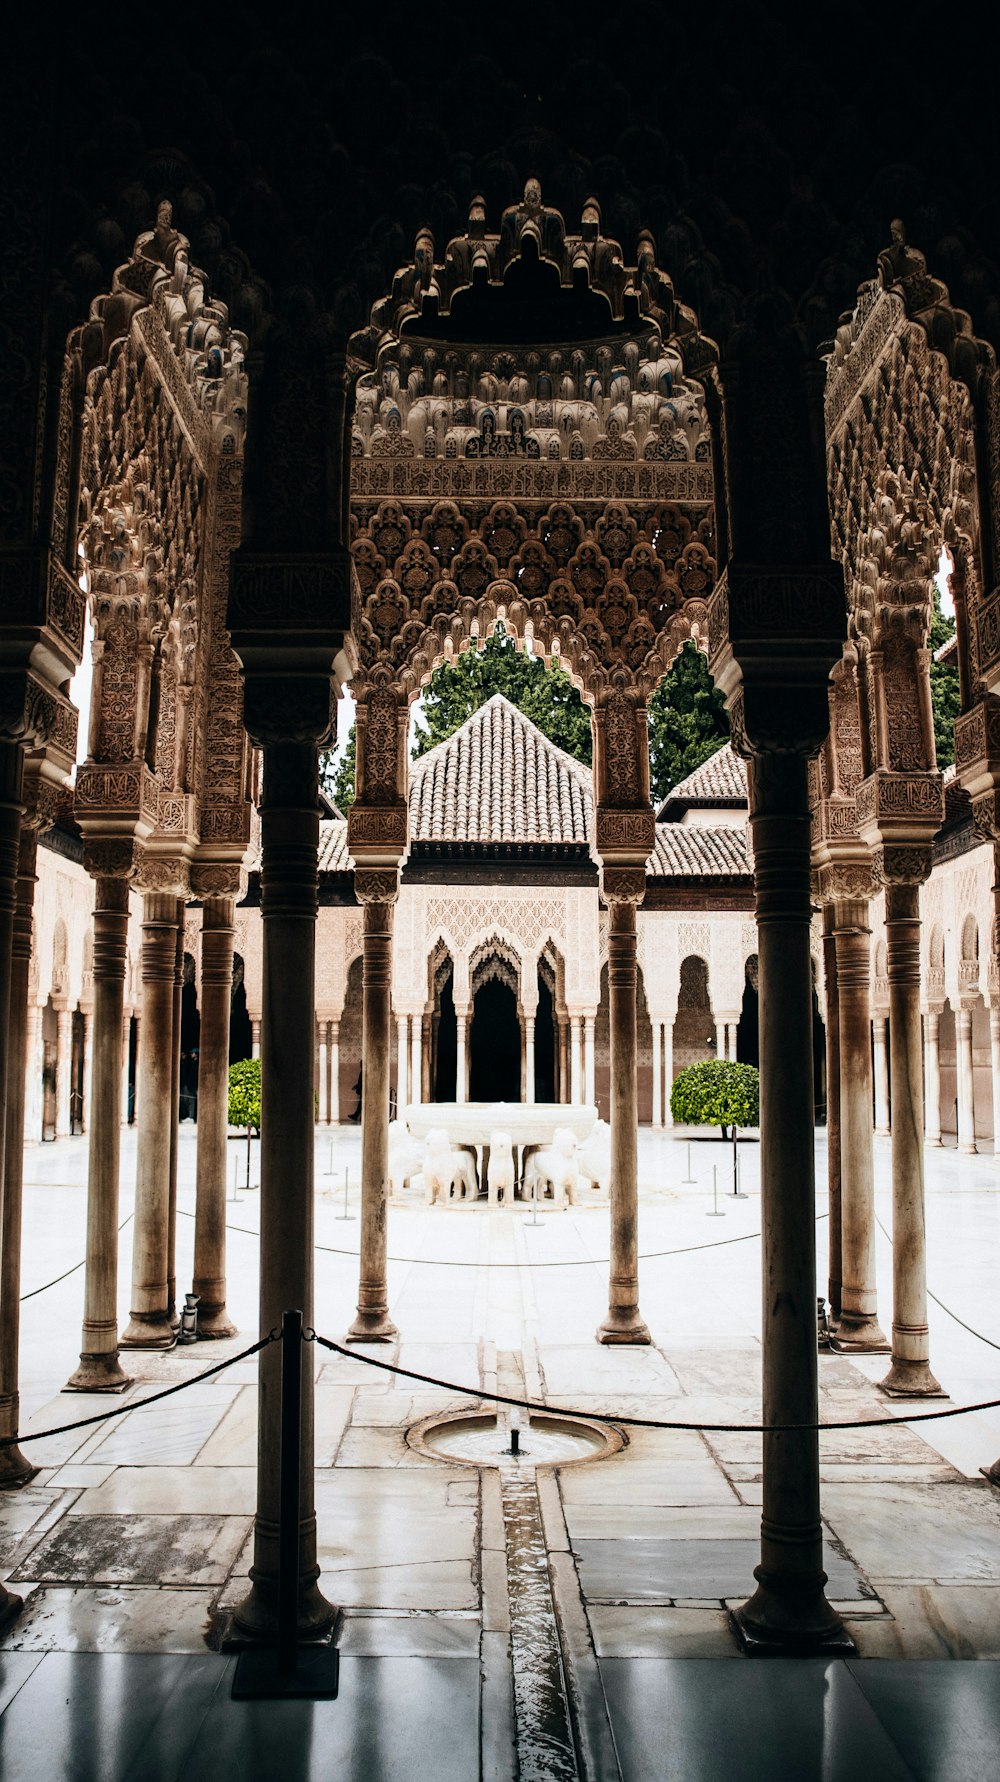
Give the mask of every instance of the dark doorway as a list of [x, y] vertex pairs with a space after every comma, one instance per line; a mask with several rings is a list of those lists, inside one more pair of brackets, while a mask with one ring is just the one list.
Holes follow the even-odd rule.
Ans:
[[507, 985], [496, 979], [490, 979], [475, 993], [470, 1040], [470, 1101], [505, 1101], [519, 1103], [521, 1099], [521, 1035], [515, 995]]
[[434, 1073], [433, 1100], [443, 1102], [454, 1102], [456, 1097], [457, 1039], [457, 1026], [454, 1001], [452, 973], [450, 969], [440, 989], [438, 1008], [435, 1012], [436, 1033], [434, 1051]]
[[247, 1009], [244, 976], [244, 961], [238, 953], [234, 955], [230, 1016], [229, 1064], [249, 1059], [252, 1055], [252, 1026]]
[[200, 1040], [200, 1015], [198, 1011], [194, 961], [190, 954], [184, 954], [184, 974], [181, 998], [180, 1044], [179, 1115], [180, 1121], [197, 1119], [198, 1064]]
[[552, 1103], [556, 1100], [555, 1057], [555, 1025], [552, 994], [543, 977], [539, 973], [538, 990], [538, 1000], [535, 1023], [535, 1101], [542, 1103]]
[[745, 974], [745, 984], [740, 1021], [737, 1030], [737, 1060], [759, 1068], [759, 1008], [758, 985], [758, 959], [756, 953], [746, 961]]

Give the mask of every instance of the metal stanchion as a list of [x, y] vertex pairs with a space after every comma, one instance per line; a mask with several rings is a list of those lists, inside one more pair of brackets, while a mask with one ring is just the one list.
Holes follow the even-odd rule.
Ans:
[[331, 1699], [337, 1696], [339, 1679], [339, 1652], [331, 1642], [298, 1646], [300, 1464], [302, 1356], [302, 1311], [289, 1309], [282, 1317], [281, 1398], [281, 1427], [277, 1631], [274, 1644], [249, 1647], [239, 1655], [232, 1685], [232, 1699], [261, 1699], [288, 1698]]
[[532, 1176], [532, 1210], [531, 1217], [525, 1222], [532, 1226], [537, 1226], [542, 1223], [537, 1216], [537, 1192], [538, 1182], [537, 1173], [533, 1169]]
[[348, 1207], [348, 1190], [349, 1168], [345, 1166], [344, 1177], [344, 1211], [336, 1216], [338, 1221], [353, 1220], [354, 1215], [349, 1212]]
[[705, 1216], [725, 1216], [724, 1210], [719, 1210], [718, 1205], [717, 1176], [717, 1166], [713, 1164], [713, 1209], [708, 1212]]
[[687, 1141], [687, 1175], [682, 1180], [682, 1185], [692, 1185], [695, 1179], [692, 1174], [691, 1167], [691, 1142]]
[[739, 1184], [739, 1161], [737, 1147], [737, 1129], [734, 1124], [733, 1131], [733, 1198], [744, 1199], [749, 1197], [741, 1192]]
[[334, 1144], [332, 1138], [329, 1143], [328, 1166], [324, 1173], [329, 1176], [334, 1175], [333, 1160], [333, 1156]]

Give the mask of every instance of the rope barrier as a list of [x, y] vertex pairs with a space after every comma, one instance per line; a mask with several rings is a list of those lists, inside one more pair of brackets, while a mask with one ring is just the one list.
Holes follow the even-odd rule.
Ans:
[[26, 1432], [0, 1438], [0, 1448], [7, 1448], [28, 1441], [39, 1440], [95, 1425], [146, 1407], [187, 1389], [258, 1353], [272, 1343], [281, 1340], [279, 1332], [273, 1331], [246, 1349], [211, 1366], [197, 1375], [139, 1399], [119, 1403], [105, 1412], [41, 1431]]
[[[966, 1331], [986, 1345], [1000, 1352], [1000, 1344], [977, 1330], [966, 1322], [927, 1287], [927, 1297], [933, 1301], [936, 1305]], [[892, 1249], [894, 1240], [876, 1213], [876, 1223]]]
[[[23, 1303], [45, 1292], [69, 1278], [86, 1265], [86, 1257], [60, 1275], [46, 1283], [20, 1296], [19, 1303]], [[118, 1236], [123, 1231], [125, 1227], [132, 1219], [134, 1215], [130, 1212], [121, 1223], [118, 1228]]]
[[364, 1355], [312, 1332], [306, 1332], [306, 1339], [347, 1359], [360, 1361], [368, 1366], [447, 1391], [558, 1418], [591, 1420], [597, 1416], [626, 1427], [707, 1433], [772, 1434], [782, 1433], [834, 1432], [926, 1422], [1000, 1408], [1000, 1399], [954, 1408], [905, 1416], [804, 1424], [738, 1424], [649, 1419], [617, 1414], [578, 1410], [490, 1392], [474, 1387], [463, 1386]]

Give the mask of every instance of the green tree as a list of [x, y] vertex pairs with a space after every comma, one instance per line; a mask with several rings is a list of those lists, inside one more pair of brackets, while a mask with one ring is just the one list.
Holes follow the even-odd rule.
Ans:
[[423, 725], [418, 725], [413, 756], [419, 757], [450, 736], [491, 697], [500, 692], [561, 749], [587, 764], [591, 762], [591, 729], [589, 712], [567, 673], [557, 662], [547, 669], [540, 658], [518, 650], [512, 639], [502, 633], [490, 637], [482, 650], [468, 649], [455, 662], [442, 664], [434, 671], [423, 700]]
[[259, 1132], [261, 1117], [261, 1062], [259, 1058], [239, 1061], [231, 1065], [229, 1070], [228, 1117], [230, 1125], [244, 1127], [249, 1131]]
[[759, 1073], [754, 1065], [713, 1059], [683, 1069], [674, 1080], [671, 1093], [671, 1111], [675, 1122], [686, 1125], [718, 1125], [725, 1133], [726, 1127], [755, 1126], [759, 1125]]
[[670, 790], [718, 750], [728, 737], [729, 729], [723, 697], [712, 681], [704, 654], [689, 640], [650, 699], [649, 712], [650, 779], [653, 802], [659, 804]]
[[355, 799], [356, 751], [356, 725], [352, 724], [348, 734], [347, 744], [339, 760], [335, 757], [334, 751], [323, 751], [320, 756], [320, 782], [323, 791], [345, 815]]
[[929, 645], [932, 655], [930, 666], [930, 679], [937, 765], [941, 770], [954, 762], [954, 723], [959, 714], [960, 696], [958, 668], [954, 662], [940, 663], [933, 660], [933, 654], [954, 636], [954, 624], [945, 617], [941, 610], [940, 593], [935, 584], [934, 605], [930, 628]]

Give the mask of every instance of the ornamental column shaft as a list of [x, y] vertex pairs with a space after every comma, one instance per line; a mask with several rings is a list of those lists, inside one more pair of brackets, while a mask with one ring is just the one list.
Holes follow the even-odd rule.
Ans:
[[175, 891], [146, 891], [143, 902], [141, 975], [146, 1042], [142, 1047], [139, 1070], [139, 1098], [131, 1308], [130, 1320], [121, 1338], [122, 1347], [170, 1347], [175, 1337], [168, 1313], [168, 1227], [170, 1207], [170, 1177], [178, 898]]
[[397, 1019], [397, 1116], [403, 1119], [403, 1110], [408, 1101], [408, 1072], [410, 1048], [409, 1017], [401, 1014]]
[[671, 1129], [674, 1124], [671, 1102], [672, 1089], [674, 1077], [673, 1062], [673, 1017], [663, 1024], [663, 1078], [664, 1086], [663, 1109], [663, 1124], [666, 1129]]
[[580, 1105], [583, 1100], [583, 1076], [578, 1038], [578, 1027], [577, 1018], [571, 1014], [568, 1021], [570, 1061], [570, 1098], [573, 1105]]
[[172, 1041], [169, 1143], [169, 1182], [167, 1228], [167, 1315], [175, 1334], [180, 1324], [176, 1309], [176, 1261], [177, 1193], [179, 1146], [182, 995], [184, 980], [184, 939], [185, 899], [181, 896], [177, 902], [176, 917], [175, 972], [172, 1011]]
[[880, 1387], [893, 1396], [937, 1396], [942, 1392], [929, 1367], [929, 1336], [927, 1318], [923, 1130], [922, 1052], [920, 1010], [920, 942], [919, 887], [918, 882], [889, 882], [886, 886], [886, 936], [892, 1046], [893, 1319], [891, 1368]]
[[524, 1018], [525, 1074], [525, 1102], [533, 1105], [536, 1099], [535, 1090], [535, 1017], [526, 1014]]
[[958, 1149], [961, 1154], [976, 1155], [974, 1111], [974, 1066], [972, 1024], [972, 1009], [962, 1006], [956, 1013], [956, 1035], [958, 1094]]
[[228, 1077], [234, 941], [234, 897], [207, 897], [203, 905], [200, 984], [200, 1019], [195, 1234], [192, 1291], [199, 1296], [198, 1335], [204, 1338], [224, 1338], [236, 1333], [226, 1308], [226, 1192], [228, 1121]]
[[[16, 1436], [19, 1425], [19, 1355], [24, 1128], [25, 1123], [29, 980], [32, 943], [32, 917], [36, 876], [37, 829], [25, 821], [21, 828], [15, 913], [13, 926], [7, 1062], [7, 1092], [3, 1179], [2, 1220], [0, 1227], [0, 1437]], [[0, 1486], [21, 1486], [39, 1471], [15, 1444], [0, 1449]]]
[[[939, 1010], [928, 1010], [924, 1016], [924, 1065], [926, 1102], [925, 1117], [925, 1141], [930, 1147], [941, 1148], [939, 1024]], [[996, 1142], [1000, 1142], [1000, 1133]]]
[[991, 1058], [991, 1083], [994, 1141], [994, 1155], [1000, 1155], [1000, 1008], [993, 1007], [990, 1012]]
[[68, 1381], [68, 1389], [88, 1391], [120, 1391], [129, 1383], [119, 1364], [117, 1313], [119, 1176], [122, 1079], [121, 1066], [122, 1029], [129, 911], [129, 888], [125, 872], [132, 866], [132, 844], [95, 843], [94, 852], [120, 850], [124, 856], [121, 877], [100, 872], [96, 878], [94, 920], [92, 1113], [88, 1151], [88, 1194], [84, 1316], [80, 1365]]
[[423, 1036], [423, 1013], [415, 1013], [411, 1020], [411, 1034], [410, 1101], [418, 1105], [422, 1100]]
[[841, 1078], [839, 997], [834, 908], [828, 901], [823, 907], [823, 954], [826, 998], [827, 1134], [828, 1224], [828, 1298], [833, 1321], [839, 1320], [842, 1301], [842, 1269], [841, 1252], [842, 1230]]
[[318, 1025], [318, 1088], [316, 1118], [318, 1124], [329, 1125], [329, 1066], [328, 1043], [328, 1022], [320, 1021]]
[[837, 1615], [826, 1600], [819, 1485], [813, 1093], [810, 859], [810, 827], [805, 756], [792, 753], [755, 755], [751, 774], [751, 820], [758, 937], [761, 1107], [763, 1424], [776, 1427], [763, 1436], [763, 1492], [758, 1589], [736, 1615], [744, 1635], [751, 1641], [831, 1644], [844, 1638]]
[[[40, 1138], [40, 1114], [39, 1097], [41, 1078], [39, 1055], [41, 1041], [42, 1011], [37, 1005], [31, 1004], [27, 1011], [25, 1090], [26, 1105], [25, 1120], [25, 1143], [34, 1144]], [[89, 1065], [92, 1053], [92, 1016], [87, 1017], [87, 1047], [88, 1073], [85, 1077], [85, 1120], [88, 1133], [90, 1128], [90, 1092]]]
[[652, 1339], [639, 1311], [638, 1256], [637, 1130], [638, 1124], [636, 1002], [637, 993], [636, 906], [639, 898], [615, 897], [608, 883], [615, 875], [604, 871], [604, 893], [609, 909], [609, 964], [611, 1151], [609, 1310], [596, 1335], [602, 1343], [646, 1344]]
[[584, 1018], [583, 1028], [584, 1046], [584, 1097], [586, 1105], [594, 1105], [596, 1092], [595, 1065], [595, 1017], [587, 1014]]
[[364, 909], [363, 953], [362, 1026], [363, 1081], [362, 1112], [362, 1181], [359, 1288], [357, 1314], [348, 1333], [348, 1341], [391, 1342], [398, 1334], [387, 1310], [387, 1224], [392, 954], [393, 920], [400, 876], [394, 867], [380, 870], [356, 870], [355, 892]]
[[887, 1062], [886, 1033], [887, 1025], [886, 1016], [876, 1013], [873, 1018], [874, 1129], [876, 1136], [890, 1136], [890, 1092]]
[[340, 1066], [339, 1043], [340, 1023], [338, 1019], [330, 1022], [330, 1049], [329, 1058], [330, 1080], [330, 1118], [332, 1124], [340, 1124]]
[[655, 1130], [663, 1126], [662, 1108], [662, 1083], [661, 1038], [662, 1025], [656, 1018], [652, 1024], [652, 1124]]
[[834, 913], [839, 1014], [841, 1186], [841, 1314], [837, 1332], [837, 1344], [864, 1351], [884, 1351], [888, 1346], [878, 1321], [875, 1262], [874, 1185], [872, 1118], [872, 1079], [869, 1000], [870, 994], [870, 944], [869, 907], [866, 898], [836, 898]]
[[72, 1021], [72, 1011], [67, 1007], [57, 1010], [56, 1071], [56, 1139], [69, 1136], [71, 1131]]
[[[120, 1122], [125, 1125], [129, 1124], [130, 1057], [131, 1015], [123, 1010], [121, 1029], [121, 1088], [120, 1103], [121, 1107]], [[133, 1118], [138, 1112], [138, 1077], [140, 1061], [140, 1050], [137, 1045], [135, 1061], [136, 1075], [135, 1105], [133, 1109]]]
[[[263, 942], [263, 990], [261, 1026], [262, 1104], [260, 1147], [260, 1335], [279, 1329], [285, 1309], [301, 1309], [305, 1328], [313, 1324], [314, 1123], [313, 1116], [313, 1070], [315, 1031], [315, 941], [318, 900], [318, 749], [313, 742], [270, 742], [265, 739], [261, 827], [261, 903]], [[273, 1634], [277, 1619], [281, 1431], [281, 1347], [272, 1342], [260, 1354], [257, 1495], [251, 1589], [236, 1610], [237, 1624], [258, 1635]], [[336, 1613], [318, 1589], [314, 1476], [314, 1350], [302, 1343], [298, 1587], [298, 1627], [302, 1634], [328, 1627]], [[266, 711], [266, 687], [248, 686]]]
[[467, 1103], [468, 1095], [467, 1043], [468, 1025], [468, 1015], [466, 1011], [456, 1009], [456, 1103]]

